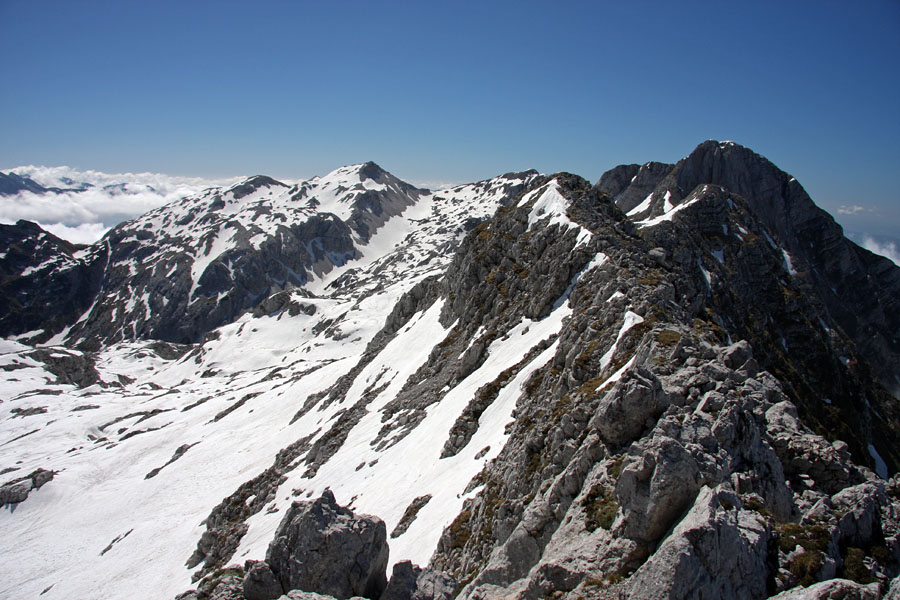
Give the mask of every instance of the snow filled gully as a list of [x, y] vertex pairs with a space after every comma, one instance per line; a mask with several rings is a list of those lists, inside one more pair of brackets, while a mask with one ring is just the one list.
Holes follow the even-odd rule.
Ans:
[[[443, 531], [462, 509], [467, 485], [502, 449], [509, 435], [505, 431], [527, 378], [550, 361], [557, 349], [556, 342], [541, 352], [510, 381], [480, 417], [477, 431], [459, 454], [441, 459], [441, 453], [452, 426], [482, 385], [495, 380], [505, 370], [521, 362], [536, 345], [558, 333], [572, 310], [568, 302], [568, 293], [587, 268], [578, 274], [552, 313], [540, 321], [523, 320], [505, 336], [492, 341], [483, 365], [445, 393], [441, 400], [427, 407], [425, 419], [399, 442], [378, 452], [371, 444], [382, 427], [383, 408], [396, 397], [409, 377], [421, 366], [433, 346], [449, 333], [438, 321], [443, 302], [437, 302], [410, 322], [358, 376], [341, 405], [350, 408], [370, 386], [391, 382], [367, 407], [368, 412], [355, 426], [338, 452], [310, 479], [304, 478], [302, 469], [295, 470], [279, 490], [278, 499], [286, 508], [296, 488], [303, 499], [317, 497], [329, 487], [340, 504], [351, 505], [358, 512], [376, 515], [384, 520], [390, 533], [414, 499], [428, 494], [432, 496], [406, 531], [390, 541], [390, 565], [406, 559], [421, 565], [427, 564]], [[283, 512], [259, 513], [249, 519], [249, 529], [232, 561], [251, 559], [261, 559]], [[310, 432], [321, 426], [321, 413], [313, 410], [297, 422]], [[602, 264], [604, 257], [599, 257], [588, 266]]]

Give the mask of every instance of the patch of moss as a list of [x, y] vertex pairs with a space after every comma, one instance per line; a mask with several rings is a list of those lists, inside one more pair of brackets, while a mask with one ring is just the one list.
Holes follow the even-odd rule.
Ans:
[[856, 547], [848, 547], [843, 557], [843, 565], [839, 573], [839, 577], [852, 580], [862, 584], [868, 584], [877, 580], [863, 562], [866, 555], [863, 549]]
[[682, 335], [676, 331], [667, 329], [658, 332], [655, 337], [659, 343], [668, 346], [673, 346], [680, 342]]
[[588, 531], [594, 531], [599, 527], [605, 530], [609, 530], [614, 521], [618, 510], [618, 506], [613, 493], [601, 486], [592, 490], [584, 499], [583, 503], [587, 513], [587, 517], [585, 526]]
[[471, 532], [469, 528], [469, 521], [471, 517], [471, 513], [469, 509], [465, 509], [456, 517], [449, 527], [450, 543], [452, 549], [458, 548], [462, 549], [471, 537]]
[[744, 502], [744, 508], [754, 511], [762, 515], [768, 517], [772, 517], [771, 512], [767, 508], [764, 503], [756, 498], [750, 498]]
[[614, 480], [617, 480], [619, 477], [621, 472], [622, 466], [625, 456], [624, 454], [618, 455], [612, 464], [608, 466], [607, 471], [608, 476]]
[[807, 586], [817, 582], [819, 574], [824, 564], [824, 559], [830, 540], [830, 536], [827, 530], [819, 525], [802, 525], [794, 523], [780, 524], [776, 529], [778, 536], [777, 544], [780, 550], [787, 553], [794, 551], [798, 545], [803, 549], [802, 553], [793, 558], [788, 565], [788, 569], [794, 576], [800, 585]]
[[805, 587], [813, 584], [818, 581], [818, 575], [821, 570], [824, 563], [824, 553], [816, 551], [805, 551], [797, 556], [789, 563], [788, 568], [799, 584]]
[[461, 335], [462, 331], [460, 328], [454, 328], [437, 346], [441, 348], [444, 348], [453, 344], [458, 338]]
[[794, 523], [786, 523], [777, 527], [778, 536], [778, 545], [781, 550], [785, 552], [791, 552], [799, 545], [808, 551], [826, 552], [830, 541], [830, 536], [827, 530], [823, 527], [819, 525], [802, 525]]

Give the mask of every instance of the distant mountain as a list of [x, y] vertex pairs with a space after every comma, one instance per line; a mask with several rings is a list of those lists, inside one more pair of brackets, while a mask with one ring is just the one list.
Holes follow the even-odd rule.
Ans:
[[6, 317], [0, 319], [0, 472], [4, 473], [1, 552], [17, 559], [0, 580], [0, 597], [201, 599], [370, 597], [490, 600], [546, 598], [894, 598], [900, 591], [900, 344], [900, 267], [852, 243], [795, 179], [748, 148], [708, 140], [677, 164], [622, 165], [593, 184], [573, 174], [512, 173], [442, 191], [417, 189], [371, 163], [343, 167], [325, 176], [289, 185], [262, 175], [179, 199], [118, 226], [90, 248], [75, 247], [26, 222], [0, 227], [0, 292]]
[[22, 177], [14, 173], [7, 174], [0, 172], [0, 195], [5, 196], [15, 195], [23, 191], [29, 191], [35, 193], [46, 193], [48, 190], [31, 179], [26, 177]]

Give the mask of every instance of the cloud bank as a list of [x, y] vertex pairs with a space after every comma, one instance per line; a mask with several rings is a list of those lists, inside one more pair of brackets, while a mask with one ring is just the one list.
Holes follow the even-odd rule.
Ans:
[[0, 222], [11, 223], [24, 219], [36, 222], [59, 237], [75, 243], [91, 243], [101, 238], [103, 234], [118, 223], [137, 217], [154, 208], [214, 186], [230, 185], [240, 178], [212, 180], [200, 178], [180, 177], [151, 173], [137, 173], [109, 174], [96, 171], [79, 171], [66, 167], [25, 166], [7, 170], [19, 175], [30, 178], [45, 187], [53, 187], [73, 190], [55, 194], [37, 194], [30, 192], [22, 192], [14, 196], [0, 197]]
[[896, 244], [892, 242], [880, 242], [871, 236], [869, 235], [864, 236], [862, 246], [867, 249], [875, 253], [883, 256], [891, 260], [896, 265], [900, 266], [900, 253]]

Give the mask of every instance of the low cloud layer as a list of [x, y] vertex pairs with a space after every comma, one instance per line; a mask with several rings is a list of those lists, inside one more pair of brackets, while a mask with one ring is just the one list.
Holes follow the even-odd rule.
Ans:
[[867, 235], [864, 236], [862, 246], [867, 249], [875, 253], [883, 256], [889, 259], [897, 265], [900, 266], [900, 253], [896, 244], [892, 242], [880, 242], [871, 236]]
[[0, 222], [11, 223], [24, 219], [36, 222], [59, 237], [77, 243], [91, 243], [101, 238], [103, 234], [118, 223], [137, 217], [152, 209], [183, 197], [195, 194], [208, 187], [232, 184], [237, 178], [218, 180], [170, 176], [151, 173], [108, 174], [95, 171], [79, 171], [66, 167], [42, 167], [29, 166], [10, 169], [14, 173], [32, 179], [44, 187], [67, 188], [87, 188], [82, 191], [68, 191], [57, 194], [38, 194], [23, 192], [15, 196], [0, 197]]

